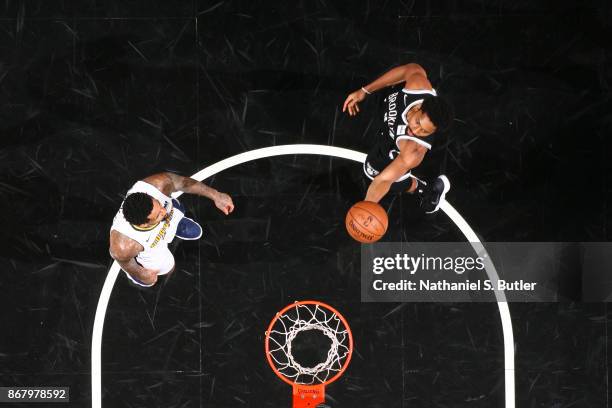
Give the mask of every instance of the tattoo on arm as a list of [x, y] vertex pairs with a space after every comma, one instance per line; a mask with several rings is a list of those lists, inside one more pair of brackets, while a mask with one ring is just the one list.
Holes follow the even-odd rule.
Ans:
[[194, 194], [206, 197], [210, 199], [214, 199], [218, 191], [208, 186], [203, 183], [189, 177], [186, 177], [170, 173], [166, 173], [172, 181], [174, 187], [174, 191], [182, 191], [189, 194]]
[[138, 277], [142, 272], [145, 269], [135, 261], [135, 257], [144, 249], [139, 243], [114, 230], [112, 230], [110, 234], [110, 243], [109, 252], [112, 258], [116, 260], [123, 270]]

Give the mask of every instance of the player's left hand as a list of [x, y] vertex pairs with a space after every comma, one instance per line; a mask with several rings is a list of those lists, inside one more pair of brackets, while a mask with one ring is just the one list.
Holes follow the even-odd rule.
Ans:
[[230, 196], [227, 194], [219, 192], [214, 199], [215, 206], [226, 215], [230, 214], [234, 209], [234, 204]]
[[350, 94], [349, 94], [344, 103], [342, 111], [344, 112], [348, 111], [349, 116], [354, 116], [359, 113], [360, 109], [359, 108], [358, 103], [365, 99], [366, 93], [361, 89], [360, 89]]

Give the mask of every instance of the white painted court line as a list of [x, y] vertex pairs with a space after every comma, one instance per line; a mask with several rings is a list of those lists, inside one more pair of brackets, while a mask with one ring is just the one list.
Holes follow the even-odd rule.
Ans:
[[[506, 297], [504, 291], [496, 290], [494, 291], [497, 302], [501, 319], [504, 344], [505, 391], [506, 408], [515, 408], [515, 374], [514, 363], [515, 359], [514, 348], [514, 341], [511, 317]], [[483, 257], [486, 271], [488, 276], [496, 289], [499, 278], [496, 269], [479, 238], [460, 214], [455, 209], [450, 203], [445, 201], [441, 203], [440, 209], [445, 212], [461, 231], [478, 255]]]
[[[229, 168], [258, 159], [284, 155], [300, 155], [304, 154], [330, 156], [364, 163], [366, 154], [351, 150], [332, 146], [305, 144], [296, 144], [267, 147], [246, 152], [230, 157], [205, 168], [193, 175], [192, 178], [201, 181]], [[92, 393], [92, 408], [102, 408], [101, 373], [101, 347], [105, 315], [112, 290], [120, 270], [119, 265], [114, 261], [108, 273], [98, 303], [95, 316], [92, 338], [91, 365]], [[505, 408], [515, 408], [515, 399], [514, 344], [512, 325], [509, 308], [503, 291], [495, 291], [498, 306], [502, 325], [504, 344], [505, 386]], [[475, 250], [477, 254], [486, 254], [484, 247], [474, 232], [460, 214], [447, 202], [443, 202], [440, 207], [458, 227]], [[498, 275], [489, 257], [485, 256], [485, 267], [488, 277], [493, 281], [498, 281]], [[183, 193], [179, 192], [172, 195], [178, 197]]]

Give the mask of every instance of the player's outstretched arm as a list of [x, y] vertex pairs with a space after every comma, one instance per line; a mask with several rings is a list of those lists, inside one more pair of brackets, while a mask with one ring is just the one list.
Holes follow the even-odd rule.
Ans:
[[147, 269], [139, 265], [135, 260], [136, 257], [143, 249], [142, 245], [117, 231], [112, 230], [110, 234], [110, 246], [109, 250], [111, 257], [117, 261], [121, 268], [135, 278], [147, 285], [152, 285], [156, 283], [158, 270]]
[[364, 100], [366, 96], [383, 88], [404, 82], [407, 89], [431, 89], [431, 83], [428, 81], [426, 72], [419, 64], [413, 63], [409, 63], [391, 69], [370, 83], [355, 91], [348, 95], [343, 105], [343, 112], [348, 112], [351, 117], [360, 112], [358, 103]]
[[393, 182], [420, 164], [427, 150], [423, 146], [411, 141], [407, 141], [404, 145], [400, 154], [377, 176], [373, 179], [367, 191], [365, 201], [379, 202], [388, 192]]
[[168, 172], [153, 175], [142, 180], [153, 185], [167, 196], [176, 191], [181, 191], [185, 193], [199, 195], [211, 199], [217, 208], [227, 215], [234, 210], [234, 205], [230, 196], [189, 177], [182, 176]]

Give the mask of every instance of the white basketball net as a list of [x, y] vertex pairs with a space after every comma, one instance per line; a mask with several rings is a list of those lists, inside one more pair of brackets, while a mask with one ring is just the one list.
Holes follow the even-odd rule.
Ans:
[[[269, 334], [269, 355], [275, 363], [277, 370], [283, 375], [297, 384], [312, 385], [323, 383], [340, 371], [351, 352], [349, 348], [349, 334], [346, 327], [335, 313], [317, 304], [297, 304], [294, 308], [290, 309], [278, 318]], [[299, 333], [309, 330], [319, 330], [331, 340], [331, 346], [327, 354], [327, 359], [313, 367], [305, 367], [296, 362], [292, 354], [292, 342]]]

